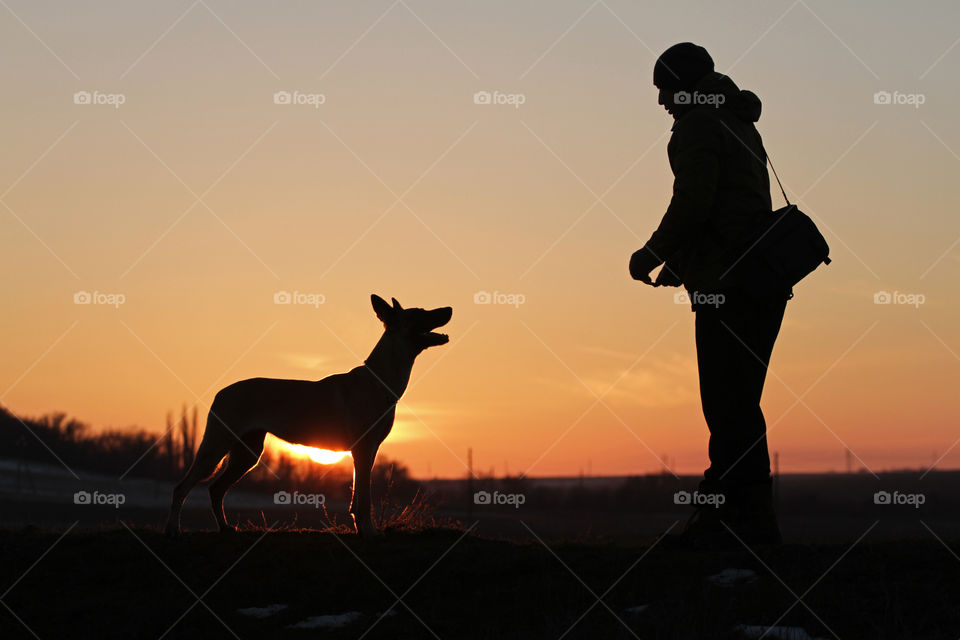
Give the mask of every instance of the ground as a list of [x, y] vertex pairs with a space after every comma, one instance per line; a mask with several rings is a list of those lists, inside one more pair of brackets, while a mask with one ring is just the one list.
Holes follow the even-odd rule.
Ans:
[[[744, 638], [737, 625], [801, 626], [812, 637], [853, 639], [957, 638], [960, 627], [960, 560], [952, 555], [960, 546], [930, 539], [817, 545], [788, 545], [727, 553], [687, 553], [644, 544], [522, 543], [485, 539], [463, 529], [433, 529], [414, 533], [389, 530], [383, 540], [363, 541], [353, 535], [312, 530], [268, 531], [255, 527], [230, 537], [203, 531], [170, 541], [154, 527], [120, 526], [97, 530], [49, 531], [32, 528], [0, 530], [0, 558], [4, 593], [0, 599], [0, 637], [7, 638], [387, 638], [647, 638]], [[343, 628], [302, 630], [291, 627], [314, 616], [359, 612]], [[754, 571], [755, 579], [722, 587], [709, 579], [728, 568]], [[287, 605], [279, 613], [260, 619], [238, 612], [241, 608]]]

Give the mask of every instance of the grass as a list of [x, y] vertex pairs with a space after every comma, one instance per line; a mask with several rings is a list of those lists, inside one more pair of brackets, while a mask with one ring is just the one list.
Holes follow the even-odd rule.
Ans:
[[[416, 533], [432, 529], [444, 529], [467, 530], [460, 521], [439, 515], [437, 511], [436, 497], [420, 489], [416, 490], [409, 502], [397, 501], [393, 489], [393, 483], [388, 479], [385, 491], [373, 510], [374, 523], [380, 531], [390, 530], [408, 533]], [[296, 512], [290, 521], [269, 522], [269, 518], [261, 510], [259, 523], [248, 519], [239, 525], [239, 531], [267, 531], [297, 532], [315, 529], [299, 526]], [[321, 531], [344, 535], [354, 533], [354, 526], [348, 515], [346, 520], [341, 521], [340, 514], [329, 512], [325, 504], [319, 507], [320, 521], [328, 525]]]
[[[575, 542], [550, 546], [483, 539], [461, 526], [431, 527], [428, 508], [412, 506], [386, 518], [402, 526], [388, 529], [383, 540], [366, 542], [342, 531], [343, 524], [326, 531], [300, 529], [288, 522], [278, 531], [250, 524], [239, 534], [188, 533], [178, 540], [165, 539], [157, 529], [114, 527], [62, 534], [38, 529], [0, 530], [0, 564], [7, 608], [0, 608], [0, 637], [40, 638], [197, 638], [299, 638], [426, 638], [593, 638], [736, 638], [732, 630], [739, 624], [771, 624], [787, 612], [777, 624], [804, 627], [812, 636], [850, 638], [956, 638], [960, 623], [960, 563], [937, 541], [815, 546], [797, 545], [729, 553], [686, 553], [654, 548]], [[358, 611], [361, 619], [337, 630], [298, 630], [289, 627], [309, 617]], [[752, 569], [759, 576], [754, 582], [731, 588], [716, 587], [705, 578], [730, 567]], [[286, 604], [282, 612], [261, 620], [238, 614], [239, 608]], [[628, 611], [638, 605], [649, 605], [640, 613]], [[392, 608], [394, 615], [378, 617]]]

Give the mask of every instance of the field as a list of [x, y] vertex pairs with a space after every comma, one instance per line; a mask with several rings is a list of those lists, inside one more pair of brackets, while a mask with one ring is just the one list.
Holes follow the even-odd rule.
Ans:
[[[231, 536], [197, 532], [172, 541], [152, 529], [121, 526], [64, 534], [30, 527], [0, 532], [0, 551], [5, 587], [0, 622], [4, 638], [304, 638], [321, 636], [331, 638], [749, 638], [752, 625], [801, 628], [815, 638], [956, 638], [960, 623], [960, 562], [936, 540], [826, 545], [789, 544], [775, 548], [709, 554], [669, 551], [655, 546], [588, 543], [518, 543], [485, 539], [463, 529], [435, 529], [412, 533], [389, 531], [383, 540], [368, 542], [333, 532], [252, 530]], [[710, 578], [730, 569], [747, 570], [741, 581], [726, 586]], [[275, 614], [258, 619], [239, 610], [283, 605]], [[343, 627], [296, 628], [297, 625], [343, 623]]]
[[[306, 486], [246, 479], [227, 498], [228, 517], [242, 525], [239, 535], [215, 534], [205, 489], [199, 488], [186, 501], [183, 537], [173, 541], [160, 535], [172, 482], [86, 473], [78, 480], [56, 464], [0, 462], [0, 638], [453, 638], [664, 638], [756, 638], [772, 626], [767, 638], [895, 639], [960, 637], [960, 530], [957, 518], [960, 472], [791, 475], [778, 478], [778, 504], [786, 545], [724, 553], [684, 553], [655, 544], [658, 531], [681, 527], [691, 508], [675, 503], [676, 491], [693, 490], [697, 479], [659, 475], [624, 478], [499, 479], [406, 481], [413, 494], [398, 492], [375, 506], [393, 523], [383, 540], [365, 541], [346, 531], [346, 496], [334, 481], [324, 508], [276, 504], [273, 492]], [[523, 496], [523, 504], [476, 504], [474, 491]], [[77, 503], [77, 491], [123, 496], [123, 505]], [[923, 504], [877, 501], [877, 494], [922, 497]]]

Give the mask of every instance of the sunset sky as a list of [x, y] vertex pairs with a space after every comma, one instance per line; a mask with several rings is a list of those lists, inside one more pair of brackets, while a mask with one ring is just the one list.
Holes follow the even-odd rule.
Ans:
[[[449, 344], [421, 354], [383, 454], [405, 461], [416, 476], [463, 476], [469, 447], [479, 470], [549, 475], [701, 472], [706, 466], [707, 431], [700, 411], [691, 311], [668, 290], [647, 288], [628, 277], [627, 260], [658, 224], [672, 192], [666, 146], [672, 121], [659, 105], [651, 77], [655, 56], [679, 40], [705, 45], [720, 70], [764, 100], [759, 130], [790, 195], [817, 221], [830, 243], [834, 262], [798, 285], [774, 353], [764, 398], [771, 447], [785, 472], [845, 469], [845, 447], [866, 469], [960, 467], [960, 303], [956, 295], [960, 266], [960, 34], [956, 2], [627, 2], [622, 0], [530, 2], [226, 2], [222, 0], [63, 2], [7, 0], [0, 9], [1, 68], [0, 247], [3, 353], [0, 363], [0, 403], [24, 417], [61, 410], [98, 428], [142, 427], [162, 434], [166, 411], [197, 402], [204, 413], [219, 387], [251, 376], [314, 379], [353, 368], [365, 358], [383, 331], [369, 304], [371, 292], [413, 307], [453, 306]], [[322, 304], [274, 304], [278, 291], [299, 292]], [[478, 292], [490, 292], [523, 304], [476, 304]], [[74, 304], [81, 291], [92, 293], [123, 304]], [[474, 95], [486, 90], [507, 104], [476, 104]], [[891, 304], [875, 304], [875, 293], [898, 293]]]

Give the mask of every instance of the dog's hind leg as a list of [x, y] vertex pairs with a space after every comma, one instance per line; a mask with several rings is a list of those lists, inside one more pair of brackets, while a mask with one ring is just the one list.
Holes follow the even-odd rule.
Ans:
[[211, 429], [211, 424], [215, 419], [211, 414], [208, 418], [206, 429], [191, 466], [183, 479], [176, 486], [173, 492], [170, 510], [164, 533], [169, 537], [174, 537], [180, 534], [180, 517], [182, 506], [187, 496], [197, 483], [211, 476], [216, 470], [218, 465], [230, 449], [230, 435], [221, 428]]
[[258, 463], [264, 447], [265, 431], [248, 433], [240, 441], [236, 441], [230, 451], [227, 463], [221, 474], [211, 483], [209, 490], [211, 501], [211, 507], [221, 533], [234, 532], [236, 529], [228, 524], [226, 520], [223, 505], [224, 498], [227, 491], [247, 473], [255, 467]]

